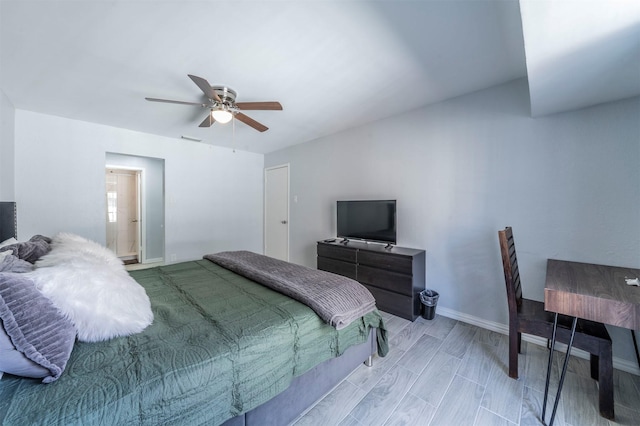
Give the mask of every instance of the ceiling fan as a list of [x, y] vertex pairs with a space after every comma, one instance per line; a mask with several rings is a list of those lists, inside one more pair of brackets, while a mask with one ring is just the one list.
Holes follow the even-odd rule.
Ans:
[[187, 76], [199, 87], [209, 100], [208, 103], [189, 102], [146, 97], [145, 99], [149, 101], [198, 106], [204, 108], [209, 108], [210, 112], [204, 120], [200, 123], [199, 127], [210, 127], [214, 122], [227, 123], [234, 117], [238, 120], [261, 132], [268, 130], [267, 127], [241, 112], [243, 110], [283, 110], [282, 106], [278, 101], [258, 102], [235, 102], [237, 93], [233, 90], [224, 86], [211, 86], [206, 79], [192, 75]]

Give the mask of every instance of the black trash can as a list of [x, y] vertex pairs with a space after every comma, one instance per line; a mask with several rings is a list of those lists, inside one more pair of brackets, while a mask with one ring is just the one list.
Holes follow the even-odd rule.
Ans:
[[424, 319], [431, 320], [435, 317], [435, 312], [439, 295], [436, 291], [430, 289], [426, 289], [420, 292], [420, 299], [422, 303], [422, 316]]

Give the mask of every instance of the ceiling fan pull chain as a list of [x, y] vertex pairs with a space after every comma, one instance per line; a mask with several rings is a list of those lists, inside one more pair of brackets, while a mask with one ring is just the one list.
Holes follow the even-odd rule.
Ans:
[[235, 114], [232, 118], [232, 141], [233, 153], [237, 152], [235, 150]]

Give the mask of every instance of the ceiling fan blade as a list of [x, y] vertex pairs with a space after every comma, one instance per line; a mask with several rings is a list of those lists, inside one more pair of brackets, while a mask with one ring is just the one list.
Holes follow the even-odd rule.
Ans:
[[145, 99], [148, 101], [156, 102], [169, 103], [198, 106], [202, 107], [206, 107], [207, 105], [208, 104], [193, 102], [179, 101], [175, 100], [171, 100], [155, 98], [146, 97]]
[[240, 112], [235, 113], [235, 118], [244, 123], [257, 130], [261, 132], [268, 130], [268, 127], [267, 127], [251, 118], [244, 114]]
[[221, 100], [217, 93], [213, 89], [206, 79], [196, 76], [188, 74], [188, 76], [203, 92], [208, 98], [216, 101], [221, 102]]
[[283, 110], [282, 105], [276, 101], [271, 102], [236, 102], [236, 106], [240, 109], [245, 110]]
[[210, 127], [215, 121], [215, 120], [210, 113], [209, 113], [205, 119], [200, 123], [199, 127]]

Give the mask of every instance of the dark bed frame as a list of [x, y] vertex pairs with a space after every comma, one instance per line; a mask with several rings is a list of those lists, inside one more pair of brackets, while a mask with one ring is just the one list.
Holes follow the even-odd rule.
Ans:
[[349, 348], [339, 357], [327, 360], [300, 376], [294, 378], [290, 386], [284, 391], [265, 403], [244, 414], [230, 419], [222, 424], [226, 426], [278, 426], [290, 424], [298, 417], [345, 378], [362, 363], [370, 363], [370, 357], [377, 351], [376, 330], [371, 328], [368, 341]]

